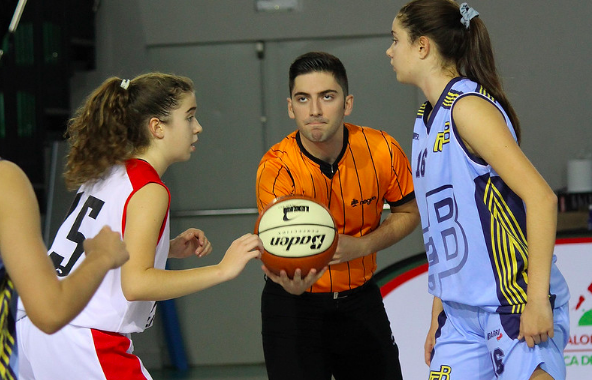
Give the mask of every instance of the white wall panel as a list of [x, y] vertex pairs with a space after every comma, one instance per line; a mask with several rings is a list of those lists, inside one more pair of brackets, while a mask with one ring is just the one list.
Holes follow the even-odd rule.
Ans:
[[390, 23], [397, 11], [404, 2], [400, 0], [374, 0], [370, 1], [348, 0], [302, 0], [300, 10], [291, 12], [256, 12], [255, 0], [138, 0], [141, 10], [137, 16], [144, 26], [147, 44], [151, 46], [178, 44], [210, 43], [263, 40], [280, 40], [310, 38], [324, 38], [340, 36], [350, 36], [385, 34], [390, 33]]
[[194, 82], [196, 89], [197, 111], [196, 116], [203, 128], [194, 154], [188, 162], [171, 165], [163, 178], [173, 193], [171, 209], [175, 211], [246, 207], [255, 205], [255, 172], [263, 151], [261, 135], [261, 92], [259, 62], [256, 56], [254, 43], [239, 44], [227, 44], [161, 47], [149, 49], [149, 54], [153, 69], [189, 76]]
[[[264, 284], [263, 274], [260, 260], [252, 260], [238, 277], [233, 280], [195, 294], [177, 299], [176, 304], [184, 343], [190, 364], [199, 365], [254, 363], [263, 362], [263, 355], [261, 339], [260, 294]], [[192, 227], [199, 227], [205, 231], [214, 248], [210, 255], [202, 259], [192, 258], [181, 260], [169, 260], [170, 269], [184, 269], [199, 266], [213, 265], [219, 263], [233, 240], [252, 230], [256, 219], [256, 215], [244, 215], [242, 216], [216, 216], [196, 218], [178, 218], [172, 221], [172, 229], [179, 231]]]

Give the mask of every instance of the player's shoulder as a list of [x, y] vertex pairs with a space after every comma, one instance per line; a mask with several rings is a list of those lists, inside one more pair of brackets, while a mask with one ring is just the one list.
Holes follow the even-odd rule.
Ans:
[[456, 104], [460, 99], [465, 98], [473, 97], [473, 99], [483, 99], [488, 101], [491, 103], [496, 103], [496, 100], [483, 85], [468, 78], [455, 78], [449, 86], [447, 97], [447, 102]]
[[505, 114], [501, 106], [485, 87], [478, 83], [467, 78], [463, 78], [454, 84], [449, 93], [454, 93], [448, 108], [453, 109], [455, 121], [462, 111], [468, 109], [468, 113], [471, 114], [480, 110], [485, 109], [492, 110], [496, 108]]
[[4, 159], [0, 157], [0, 171], [2, 171], [2, 173], [11, 173], [9, 174], [19, 173], [21, 170], [16, 164], [10, 161]]
[[160, 215], [168, 208], [170, 201], [170, 195], [168, 189], [158, 183], [151, 182], [146, 184], [141, 188], [131, 194], [128, 203], [128, 213], [141, 209], [142, 209], [142, 213], [147, 212], [148, 214], [153, 213], [156, 215]]
[[28, 178], [23, 170], [16, 164], [8, 160], [0, 159], [0, 182], [6, 185], [10, 188], [21, 188], [28, 185]]
[[480, 85], [476, 82], [468, 78], [464, 77], [457, 77], [452, 80], [450, 84], [450, 90], [463, 93], [466, 92], [478, 92]]

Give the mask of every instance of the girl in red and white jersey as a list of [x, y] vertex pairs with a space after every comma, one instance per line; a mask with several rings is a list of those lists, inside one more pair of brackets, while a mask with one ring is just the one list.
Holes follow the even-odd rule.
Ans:
[[20, 336], [20, 379], [82, 378], [87, 379], [151, 379], [138, 357], [134, 356], [129, 333], [142, 331], [151, 325], [154, 317], [156, 301], [171, 299], [196, 292], [236, 277], [251, 258], [259, 257], [262, 244], [256, 235], [246, 234], [234, 241], [219, 264], [182, 271], [165, 270], [167, 257], [183, 258], [195, 255], [202, 257], [210, 253], [212, 246], [201, 230], [191, 228], [169, 241], [169, 218], [170, 192], [160, 178], [172, 163], [189, 160], [202, 129], [195, 117], [196, 103], [192, 81], [188, 78], [158, 73], [149, 73], [130, 80], [110, 78], [92, 93], [67, 126], [71, 150], [67, 158], [65, 177], [69, 188], [79, 187], [72, 206], [48, 253], [60, 277], [67, 277], [85, 258], [82, 241], [97, 234], [103, 225], [107, 225], [122, 235], [130, 255], [129, 261], [120, 268], [109, 271], [95, 295], [79, 316], [57, 334], [47, 336], [31, 323], [24, 309], [19, 310], [17, 332]]

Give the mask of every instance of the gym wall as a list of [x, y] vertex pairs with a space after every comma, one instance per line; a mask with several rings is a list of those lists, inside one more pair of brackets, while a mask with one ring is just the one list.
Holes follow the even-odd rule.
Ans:
[[[165, 2], [157, 0], [102, 0], [96, 15], [96, 71], [75, 74], [71, 81], [71, 106], [76, 108], [88, 93], [110, 75], [130, 78], [147, 71], [165, 71], [190, 76], [196, 84], [197, 117], [204, 129], [191, 161], [172, 166], [164, 177], [172, 192], [172, 236], [191, 226], [203, 229], [214, 244], [214, 252], [207, 258], [170, 262], [171, 268], [177, 269], [217, 263], [231, 242], [244, 233], [252, 231], [255, 220], [255, 174], [258, 162], [265, 150], [295, 128], [286, 111], [288, 65], [297, 55], [312, 50], [325, 50], [340, 57], [348, 70], [351, 92], [354, 96], [354, 111], [347, 121], [385, 130], [399, 140], [404, 150], [410, 154], [413, 117], [424, 96], [413, 88], [397, 83], [385, 53], [391, 42], [390, 31], [392, 19], [405, 1], [301, 0], [299, 11], [258, 13], [254, 1], [212, 0], [176, 0]], [[591, 96], [592, 81], [586, 71], [591, 54], [592, 40], [588, 22], [592, 15], [592, 2], [579, 2], [570, 8], [565, 2], [531, 2], [475, 0], [469, 4], [479, 11], [489, 29], [497, 56], [497, 62], [509, 96], [522, 122], [524, 151], [555, 190], [566, 185], [565, 164], [580, 152], [590, 148], [592, 111], [583, 101]], [[236, 280], [175, 301], [190, 365], [202, 365], [262, 362], [259, 307], [263, 276], [259, 263], [252, 262]], [[158, 367], [168, 362], [160, 315], [154, 327], [134, 337], [136, 350], [148, 367]], [[399, 244], [379, 254], [379, 269], [424, 250], [420, 231], [416, 231]], [[65, 212], [57, 203], [51, 216], [50, 231], [59, 224]], [[68, 196], [57, 191], [53, 199], [63, 199]]]

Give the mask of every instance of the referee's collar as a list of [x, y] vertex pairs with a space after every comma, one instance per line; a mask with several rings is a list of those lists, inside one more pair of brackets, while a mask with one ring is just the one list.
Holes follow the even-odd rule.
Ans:
[[344, 124], [343, 133], [343, 146], [341, 151], [339, 155], [333, 164], [330, 164], [314, 156], [309, 152], [305, 148], [302, 143], [299, 130], [296, 134], [296, 140], [299, 147], [303, 154], [314, 162], [318, 164], [321, 171], [324, 175], [330, 179], [334, 176], [337, 171], [339, 162], [340, 162], [344, 155], [349, 141], [349, 132], [348, 128]]

